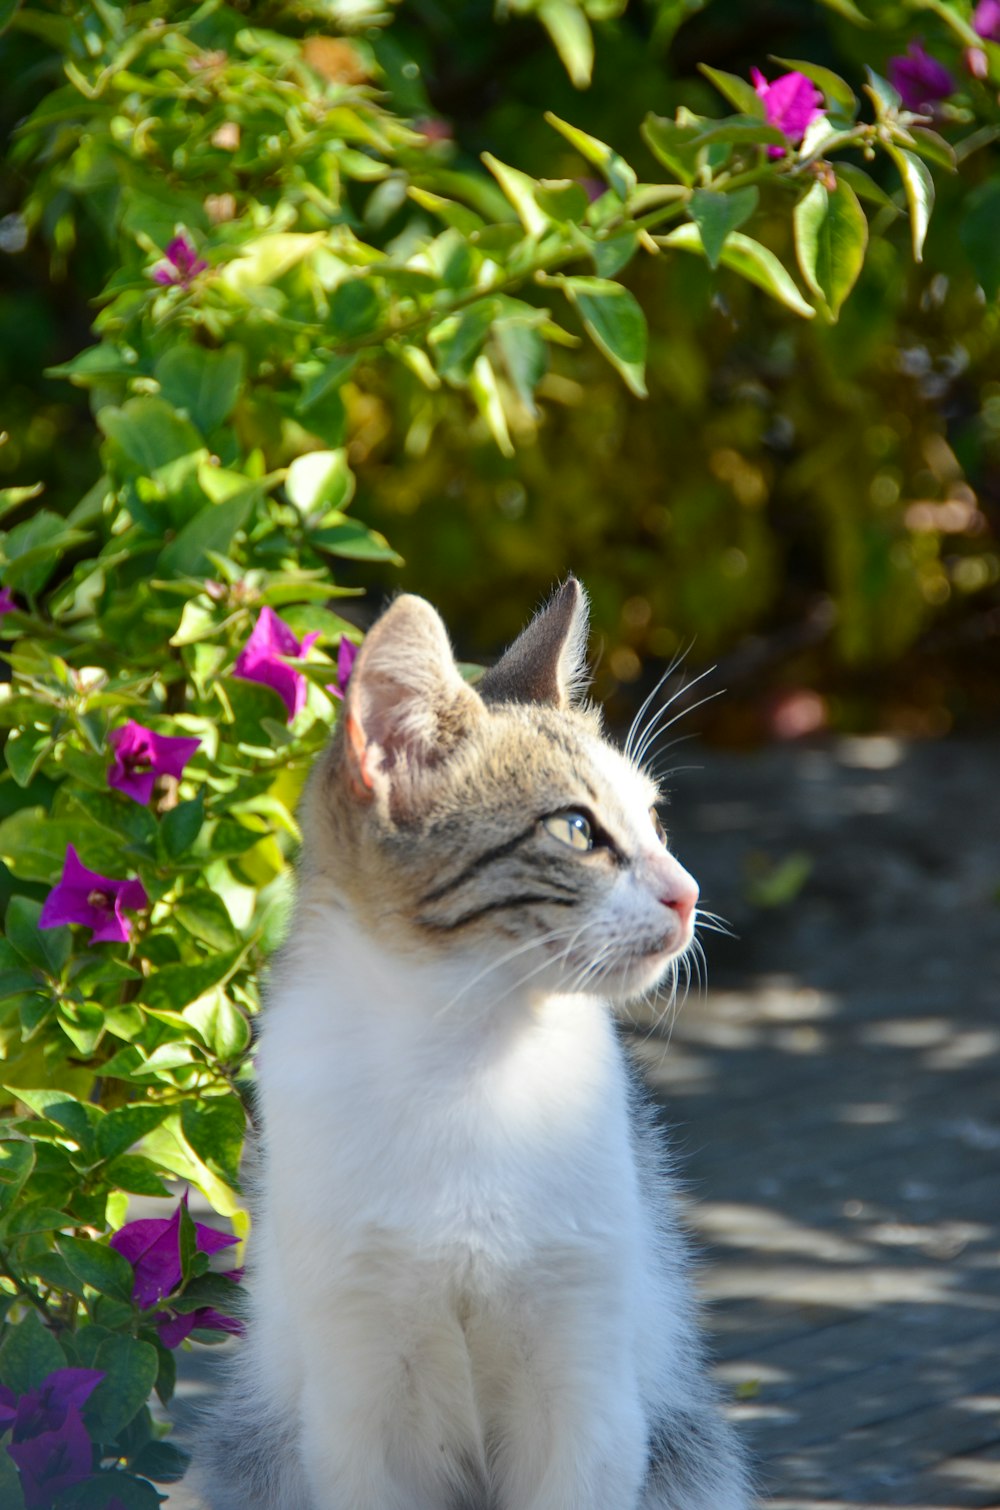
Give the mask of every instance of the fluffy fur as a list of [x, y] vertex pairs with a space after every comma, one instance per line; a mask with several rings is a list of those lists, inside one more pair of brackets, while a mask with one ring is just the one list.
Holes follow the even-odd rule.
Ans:
[[[658, 793], [646, 775], [604, 740], [595, 711], [576, 705], [586, 634], [585, 599], [571, 580], [475, 691], [460, 678], [440, 619], [420, 598], [400, 597], [371, 631], [352, 674], [343, 724], [310, 784], [303, 824], [306, 837], [296, 915], [270, 987], [259, 1058], [261, 1141], [249, 1270], [250, 1322], [229, 1386], [206, 1429], [200, 1456], [211, 1510], [746, 1510], [741, 1457], [719, 1415], [701, 1363], [681, 1239], [671, 1222], [672, 1182], [616, 1033], [609, 1004], [652, 988], [690, 941], [695, 885], [663, 846], [650, 812]], [[593, 847], [578, 847], [579, 816], [589, 825]]]

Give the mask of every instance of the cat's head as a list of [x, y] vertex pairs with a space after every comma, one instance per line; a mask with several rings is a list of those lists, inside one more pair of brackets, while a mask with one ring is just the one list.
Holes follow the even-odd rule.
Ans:
[[313, 896], [329, 886], [363, 929], [387, 950], [487, 970], [492, 992], [524, 982], [528, 989], [582, 991], [623, 1000], [654, 987], [691, 941], [698, 886], [668, 851], [655, 807], [660, 793], [648, 775], [603, 738], [598, 713], [583, 701], [588, 605], [580, 583], [570, 578], [475, 688], [462, 678], [438, 613], [418, 596], [399, 596], [369, 632], [352, 671], [341, 727], [312, 787], [306, 814], [306, 885]]

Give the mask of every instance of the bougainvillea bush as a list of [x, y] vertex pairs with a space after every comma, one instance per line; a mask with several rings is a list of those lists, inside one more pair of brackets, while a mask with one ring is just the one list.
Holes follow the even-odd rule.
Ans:
[[[5, 866], [6, 936], [0, 947], [0, 1061], [6, 1117], [0, 1137], [0, 1500], [6, 1506], [151, 1506], [185, 1467], [146, 1403], [171, 1399], [177, 1347], [209, 1343], [239, 1329], [239, 1269], [224, 1271], [227, 1248], [246, 1233], [238, 1166], [253, 1095], [252, 1042], [261, 973], [286, 920], [298, 794], [342, 699], [358, 635], [338, 613], [337, 564], [394, 561], [391, 545], [350, 512], [354, 484], [348, 451], [374, 389], [396, 392], [418, 443], [441, 394], [454, 395], [508, 456], [556, 349], [596, 349], [633, 393], [645, 392], [646, 317], [620, 278], [636, 257], [696, 259], [727, 269], [798, 318], [836, 321], [875, 239], [905, 217], [913, 255], [920, 258], [938, 173], [951, 161], [912, 52], [894, 85], [873, 72], [860, 96], [831, 71], [802, 60], [767, 63], [747, 78], [709, 70], [717, 113], [647, 114], [643, 135], [658, 172], [644, 181], [615, 148], [554, 115], [549, 122], [580, 164], [577, 176], [545, 180], [495, 158], [456, 163], [446, 128], [415, 111], [417, 66], [393, 40], [389, 14], [366, 12], [364, 36], [341, 36], [335, 7], [275, 7], [254, 27], [237, 5], [95, 4], [4, 5], [3, 16], [45, 49], [54, 82], [19, 128], [12, 157], [27, 186], [20, 217], [39, 247], [66, 259], [81, 236], [107, 260], [92, 343], [57, 372], [90, 396], [95, 480], [82, 497], [52, 508], [27, 479], [0, 495], [0, 609], [8, 680], [0, 704], [6, 763], [0, 782], [0, 858]], [[540, 16], [577, 83], [585, 83], [592, 10], [560, 0]], [[759, 236], [779, 214], [794, 252], [783, 262]], [[182, 1190], [205, 1196], [221, 1224], [195, 1223]], [[869, 173], [872, 161], [896, 173], [896, 204]], [[157, 1202], [155, 1217], [129, 1213], [132, 1196]], [[982, 42], [987, 73], [999, 49]]]

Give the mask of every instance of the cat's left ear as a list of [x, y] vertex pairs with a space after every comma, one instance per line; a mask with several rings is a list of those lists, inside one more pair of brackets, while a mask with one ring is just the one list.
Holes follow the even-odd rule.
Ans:
[[478, 698], [459, 673], [443, 623], [431, 605], [417, 596], [403, 595], [396, 599], [367, 634], [350, 675], [345, 698], [345, 749], [348, 775], [353, 793], [364, 800], [384, 791], [394, 805], [405, 806], [409, 785], [420, 773], [442, 762], [466, 734], [472, 722], [483, 715]]
[[586, 595], [578, 580], [571, 576], [562, 585], [495, 665], [484, 673], [476, 689], [486, 702], [537, 702], [567, 709], [580, 701], [589, 679], [586, 664], [586, 651], [589, 615]]

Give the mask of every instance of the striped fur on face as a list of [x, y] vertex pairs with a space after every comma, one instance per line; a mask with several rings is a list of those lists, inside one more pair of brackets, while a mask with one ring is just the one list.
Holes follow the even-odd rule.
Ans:
[[344, 724], [312, 789], [307, 819], [306, 888], [327, 890], [329, 881], [363, 928], [387, 947], [490, 972], [492, 989], [575, 990], [623, 999], [653, 987], [690, 942], [697, 887], [668, 851], [656, 816], [657, 788], [647, 775], [603, 738], [597, 711], [578, 702], [587, 630], [584, 593], [572, 578], [475, 690], [460, 678], [439, 616], [421, 599], [403, 596], [377, 621], [351, 674]]

